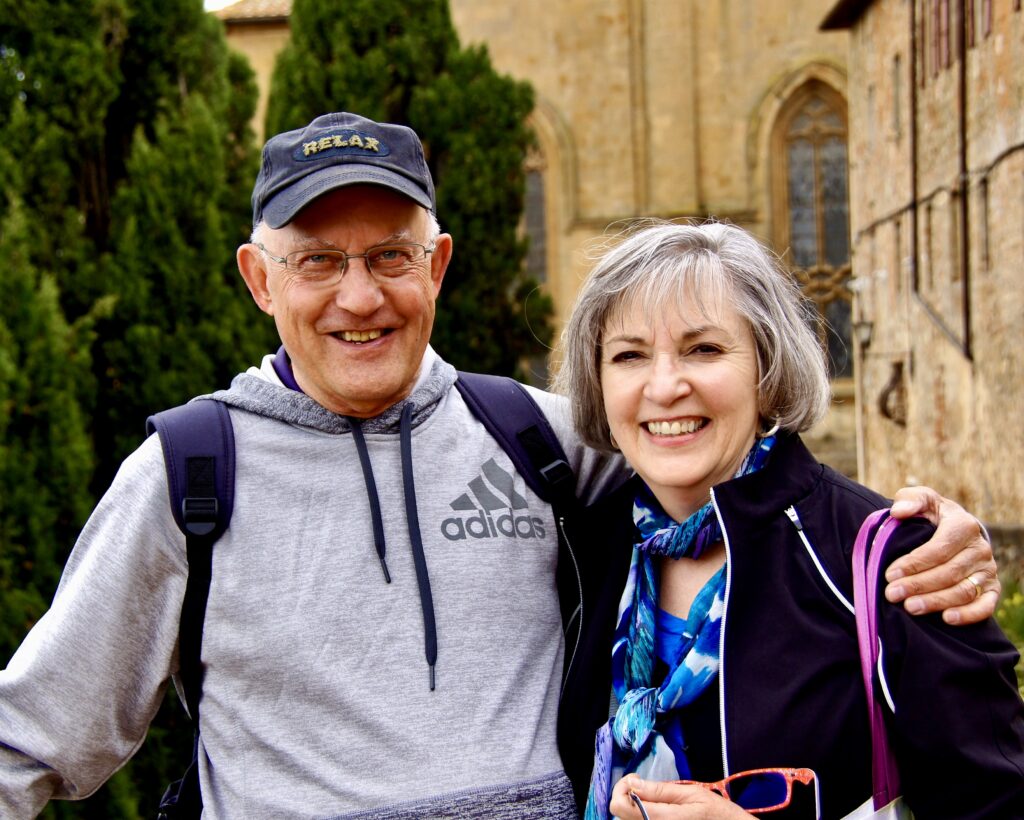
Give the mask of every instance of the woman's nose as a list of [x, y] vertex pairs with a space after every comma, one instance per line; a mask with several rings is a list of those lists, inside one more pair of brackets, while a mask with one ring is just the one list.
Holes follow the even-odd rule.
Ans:
[[676, 356], [656, 356], [649, 371], [649, 376], [644, 389], [644, 397], [657, 404], [668, 406], [681, 397], [689, 394], [691, 387], [683, 365]]

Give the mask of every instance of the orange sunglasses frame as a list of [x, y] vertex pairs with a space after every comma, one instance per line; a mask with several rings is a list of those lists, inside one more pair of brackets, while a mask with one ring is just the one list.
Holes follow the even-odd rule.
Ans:
[[761, 774], [774, 774], [781, 775], [785, 778], [787, 790], [784, 802], [765, 808], [744, 808], [748, 813], [755, 814], [765, 813], [786, 808], [791, 803], [793, 788], [793, 782], [798, 781], [805, 785], [811, 783], [816, 776], [812, 769], [805, 768], [761, 768], [736, 773], [719, 781], [709, 782], [687, 780], [673, 781], [680, 785], [696, 785], [718, 794], [731, 802], [727, 787], [729, 782], [746, 776]]

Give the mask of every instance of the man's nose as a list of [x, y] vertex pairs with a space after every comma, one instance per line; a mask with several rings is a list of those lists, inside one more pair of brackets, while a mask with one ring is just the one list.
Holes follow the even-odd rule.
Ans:
[[384, 298], [381, 286], [369, 269], [367, 261], [364, 257], [349, 257], [346, 268], [339, 283], [336, 287], [336, 303], [343, 309], [353, 314], [365, 316], [371, 314], [382, 306]]
[[658, 405], [669, 406], [678, 399], [687, 395], [691, 392], [691, 385], [688, 378], [685, 365], [675, 355], [656, 355], [648, 372], [648, 378], [644, 388], [644, 397]]

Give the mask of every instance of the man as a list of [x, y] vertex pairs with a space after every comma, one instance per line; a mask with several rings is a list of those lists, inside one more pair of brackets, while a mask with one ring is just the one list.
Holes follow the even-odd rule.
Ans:
[[[254, 232], [237, 256], [239, 269], [259, 307], [275, 319], [283, 347], [215, 396], [231, 408], [237, 452], [235, 511], [230, 528], [216, 543], [204, 633], [200, 773], [206, 817], [476, 816], [576, 817], [576, 806], [554, 740], [564, 642], [555, 583], [556, 531], [550, 508], [541, 504], [452, 387], [457, 374], [428, 346], [435, 306], [454, 243], [436, 224], [434, 187], [417, 136], [407, 128], [334, 113], [268, 141], [254, 191]], [[89, 795], [137, 750], [177, 664], [177, 636], [186, 572], [183, 539], [170, 514], [162, 454], [154, 436], [128, 458], [80, 536], [50, 609], [0, 676], [0, 817], [31, 817], [51, 798]], [[592, 501], [624, 480], [623, 464], [580, 447], [559, 398], [533, 391], [568, 452], [581, 500]], [[959, 585], [924, 604], [963, 604], [975, 597], [973, 583], [995, 584], [991, 552], [972, 537], [978, 526], [958, 508], [950, 517], [974, 564], [946, 566], [928, 589]], [[508, 504], [515, 526], [489, 529], [480, 499], [502, 474], [526, 506]], [[995, 594], [960, 609], [969, 618], [992, 613]], [[936, 495], [922, 492], [909, 505], [939, 505]]]

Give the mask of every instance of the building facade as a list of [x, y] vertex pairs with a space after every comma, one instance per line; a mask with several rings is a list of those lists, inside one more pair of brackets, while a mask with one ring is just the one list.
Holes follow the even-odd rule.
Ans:
[[826, 17], [825, 28], [848, 30], [851, 209], [854, 285], [857, 295], [853, 325], [857, 376], [860, 473], [868, 484], [889, 487], [917, 479], [961, 500], [990, 525], [997, 540], [1020, 544], [1024, 479], [1016, 467], [1024, 457], [1024, 430], [1014, 423], [1015, 409], [1024, 406], [1024, 140], [1024, 16], [1020, 0], [878, 0], [874, 2], [839, 2]]

